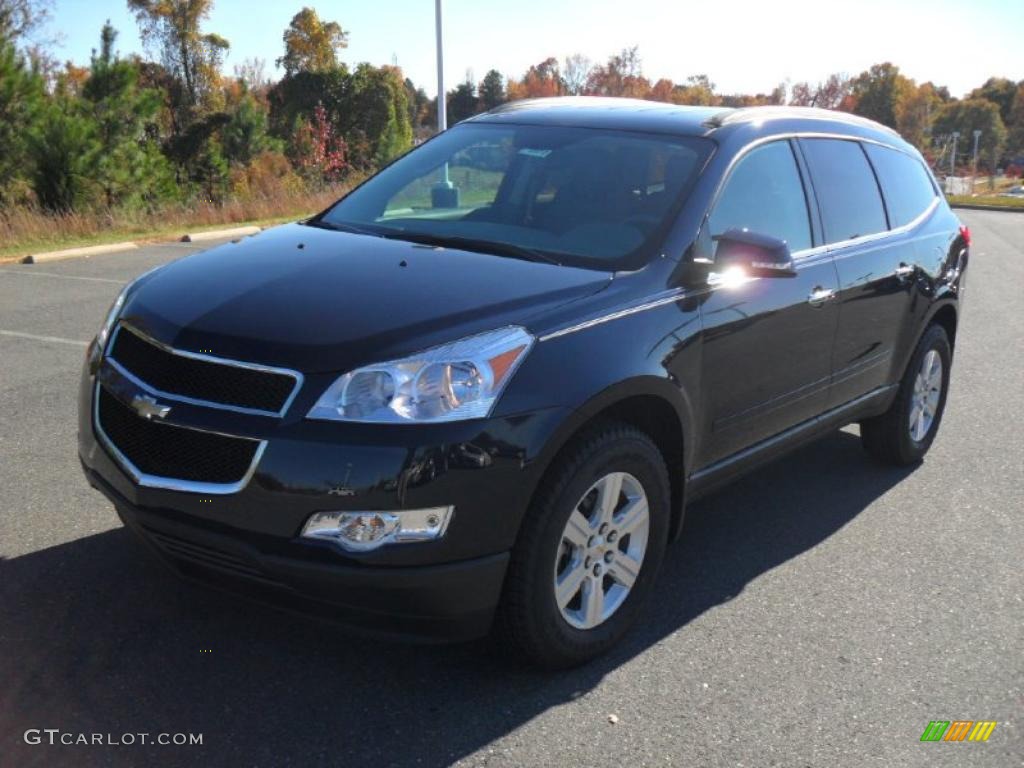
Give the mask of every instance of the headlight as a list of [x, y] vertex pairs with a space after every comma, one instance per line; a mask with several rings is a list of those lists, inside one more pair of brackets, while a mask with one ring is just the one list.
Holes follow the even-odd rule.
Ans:
[[106, 344], [120, 315], [128, 296], [142, 281], [167, 265], [159, 265], [140, 275], [128, 283], [121, 291], [110, 308], [96, 337], [95, 348], [101, 353], [105, 350]]
[[107, 342], [115, 324], [122, 310], [129, 291], [134, 284], [134, 281], [124, 287], [119, 294], [110, 308], [96, 337], [96, 349], [102, 353], [105, 349]]
[[507, 383], [534, 343], [534, 337], [522, 328], [513, 326], [469, 337], [428, 350], [408, 358], [367, 366], [345, 374], [329, 387], [308, 414], [308, 418], [367, 423], [404, 423], [443, 422], [487, 417]]

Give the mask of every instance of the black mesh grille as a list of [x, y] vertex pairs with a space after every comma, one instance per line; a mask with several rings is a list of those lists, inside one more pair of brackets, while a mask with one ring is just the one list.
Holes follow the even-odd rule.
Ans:
[[98, 415], [100, 427], [114, 445], [140, 472], [159, 477], [206, 483], [228, 484], [240, 481], [248, 471], [258, 447], [257, 441], [202, 432], [144, 419], [101, 387], [99, 392]]
[[276, 413], [281, 410], [296, 384], [295, 379], [289, 375], [212, 362], [173, 354], [145, 340], [122, 327], [118, 332], [109, 356], [144, 383], [166, 393], [228, 405], [267, 411]]

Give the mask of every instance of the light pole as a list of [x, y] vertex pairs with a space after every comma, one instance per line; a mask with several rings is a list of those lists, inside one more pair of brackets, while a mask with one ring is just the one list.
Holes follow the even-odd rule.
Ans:
[[442, 0], [435, 0], [436, 36], [437, 80], [437, 124], [438, 132], [446, 131], [446, 95], [444, 85], [443, 62], [442, 10]]
[[957, 147], [960, 134], [959, 132], [952, 132], [953, 143], [951, 156], [950, 175], [955, 177], [955, 164], [957, 151]]
[[[446, 95], [444, 85], [443, 62], [442, 9], [442, 0], [435, 0], [436, 42], [437, 68], [437, 81], [438, 89], [436, 102], [437, 108], [437, 125], [439, 133], [444, 132], [447, 126], [446, 115]], [[450, 179], [448, 161], [442, 164], [441, 179], [431, 188], [431, 200], [433, 208], [457, 208], [459, 204], [459, 190], [452, 183]]]
[[980, 129], [973, 129], [973, 137], [974, 141], [973, 146], [972, 169], [972, 175], [971, 192], [974, 193], [975, 180], [977, 171], [977, 166], [979, 142], [982, 132]]

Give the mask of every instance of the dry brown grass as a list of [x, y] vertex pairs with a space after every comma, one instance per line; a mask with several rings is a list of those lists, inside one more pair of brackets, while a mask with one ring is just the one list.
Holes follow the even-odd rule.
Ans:
[[29, 208], [18, 207], [0, 211], [0, 257], [16, 256], [36, 251], [130, 239], [180, 236], [188, 231], [253, 222], [272, 222], [307, 216], [325, 208], [342, 195], [351, 185], [334, 185], [318, 191], [306, 191], [299, 193], [281, 191], [267, 195], [255, 195], [218, 204], [199, 202], [169, 205], [154, 211], [113, 210], [56, 215]]

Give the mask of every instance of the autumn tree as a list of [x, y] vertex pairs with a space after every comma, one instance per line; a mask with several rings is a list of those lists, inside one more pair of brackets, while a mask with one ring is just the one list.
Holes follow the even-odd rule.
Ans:
[[589, 75], [586, 89], [588, 93], [599, 95], [644, 98], [650, 90], [650, 82], [642, 75], [642, 64], [637, 45], [625, 49], [609, 58], [606, 64], [595, 67]]
[[[140, 26], [144, 42], [158, 50], [163, 65], [169, 73], [183, 81], [185, 102], [181, 107], [188, 111], [210, 106], [220, 79], [220, 69], [223, 57], [229, 46], [228, 40], [217, 34], [203, 32], [201, 28], [213, 8], [213, 0], [127, 0], [129, 9], [133, 11]], [[190, 122], [191, 114], [181, 115], [183, 124]]]
[[507, 100], [503, 76], [496, 70], [492, 69], [486, 73], [478, 88], [478, 93], [481, 111], [487, 111], [496, 107], [503, 103]]
[[715, 85], [706, 74], [688, 76], [686, 84], [677, 84], [673, 86], [669, 100], [674, 104], [689, 105], [710, 106], [719, 104], [721, 100], [715, 93]]
[[920, 86], [910, 88], [904, 96], [897, 104], [895, 109], [896, 129], [910, 143], [923, 150], [929, 147], [932, 125], [932, 119], [943, 103], [934, 86], [929, 82]]
[[856, 101], [853, 110], [856, 114], [866, 117], [893, 128], [897, 127], [896, 115], [899, 103], [910, 96], [914, 88], [913, 81], [900, 74], [899, 68], [891, 63], [886, 62], [872, 66], [869, 70], [862, 73], [853, 81], [851, 92]]
[[564, 94], [559, 63], [557, 59], [552, 56], [535, 65], [531, 65], [520, 81], [516, 82], [510, 82], [508, 86], [509, 99], [536, 98], [556, 96]]
[[286, 78], [301, 71], [318, 72], [334, 69], [338, 66], [337, 52], [348, 46], [348, 34], [337, 22], [321, 20], [315, 10], [306, 6], [294, 16], [283, 35], [285, 54], [276, 61], [277, 67], [284, 67]]

